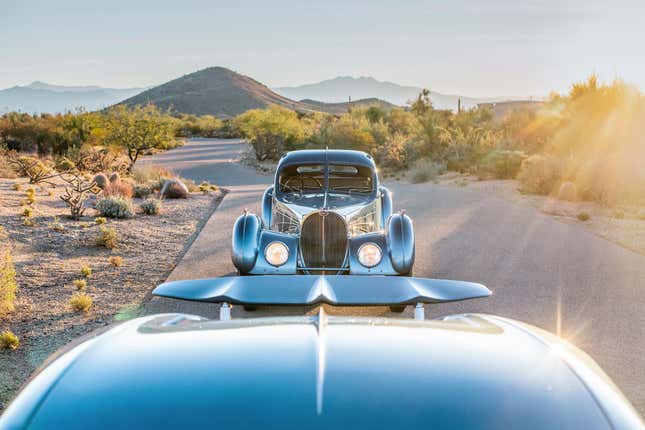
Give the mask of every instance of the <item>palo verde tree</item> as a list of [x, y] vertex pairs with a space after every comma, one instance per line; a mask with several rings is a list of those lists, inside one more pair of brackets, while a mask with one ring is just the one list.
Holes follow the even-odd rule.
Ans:
[[129, 170], [131, 170], [141, 153], [153, 149], [165, 149], [171, 146], [174, 141], [174, 129], [169, 117], [162, 112], [153, 105], [143, 107], [139, 106], [129, 108], [123, 105], [119, 105], [108, 110], [104, 115], [104, 127], [106, 134], [103, 143], [116, 145], [125, 149], [130, 161]]

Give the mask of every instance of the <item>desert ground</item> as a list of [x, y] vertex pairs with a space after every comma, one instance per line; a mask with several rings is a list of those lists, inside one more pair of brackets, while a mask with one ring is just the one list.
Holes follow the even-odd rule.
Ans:
[[[592, 356], [613, 379], [640, 412], [645, 414], [645, 356], [643, 348], [645, 340], [645, 257], [640, 240], [620, 240], [621, 229], [613, 228], [619, 232], [601, 234], [597, 227], [575, 220], [576, 209], [559, 208], [565, 215], [555, 216], [544, 208], [550, 207], [546, 199], [536, 201], [513, 194], [512, 185], [466, 184], [448, 179], [436, 183], [411, 184], [403, 178], [386, 180], [385, 184], [393, 191], [395, 209], [404, 208], [415, 221], [416, 251], [415, 276], [468, 280], [484, 283], [494, 292], [489, 299], [428, 307], [425, 315], [434, 316], [460, 312], [482, 312], [518, 319], [551, 331], [574, 343]], [[239, 162], [247, 148], [241, 140], [193, 140], [183, 147], [156, 155], [145, 162], [163, 165], [196, 182], [207, 180], [227, 188], [229, 192], [168, 279], [179, 279], [233, 275], [235, 270], [230, 260], [230, 233], [235, 219], [246, 208], [259, 213], [260, 195], [273, 178]], [[191, 303], [155, 298], [146, 305], [146, 312], [188, 312], [214, 318], [217, 314], [217, 305]], [[628, 236], [643, 237], [645, 221], [628, 217]], [[585, 206], [597, 223], [602, 223], [602, 210]], [[249, 316], [241, 308], [234, 308], [233, 317]], [[385, 309], [369, 309], [365, 312], [388, 314]], [[343, 308], [329, 311], [343, 314]]]

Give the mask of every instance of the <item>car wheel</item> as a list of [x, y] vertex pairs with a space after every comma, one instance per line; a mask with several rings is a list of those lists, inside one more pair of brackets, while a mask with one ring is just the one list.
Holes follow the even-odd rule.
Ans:
[[394, 313], [401, 313], [405, 310], [406, 306], [407, 305], [397, 305], [393, 306], [389, 306], [390, 311]]

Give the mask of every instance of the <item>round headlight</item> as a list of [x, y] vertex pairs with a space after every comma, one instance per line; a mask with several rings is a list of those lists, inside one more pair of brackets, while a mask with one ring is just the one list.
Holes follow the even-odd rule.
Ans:
[[366, 267], [370, 268], [375, 266], [379, 264], [382, 258], [382, 253], [380, 248], [377, 244], [373, 243], [366, 243], [361, 245], [358, 251], [358, 259], [361, 264]]
[[276, 266], [280, 266], [286, 263], [288, 259], [289, 255], [289, 251], [287, 247], [284, 243], [277, 241], [269, 243], [265, 249], [265, 258], [271, 265]]

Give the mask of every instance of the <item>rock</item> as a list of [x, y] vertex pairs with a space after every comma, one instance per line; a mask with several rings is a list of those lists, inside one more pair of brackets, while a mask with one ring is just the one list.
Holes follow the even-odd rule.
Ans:
[[183, 182], [176, 178], [165, 180], [163, 187], [160, 192], [161, 197], [164, 198], [176, 199], [179, 198], [187, 198], [189, 191], [187, 187]]
[[571, 182], [563, 182], [560, 187], [558, 193], [558, 199], [562, 200], [571, 201], [575, 201], [578, 197], [577, 188], [575, 184]]

